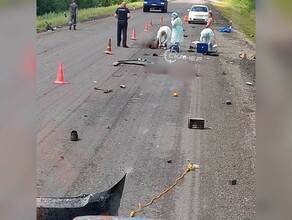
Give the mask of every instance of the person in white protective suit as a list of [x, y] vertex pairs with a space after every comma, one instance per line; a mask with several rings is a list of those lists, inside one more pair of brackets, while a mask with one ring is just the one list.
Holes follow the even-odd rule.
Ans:
[[171, 15], [172, 32], [171, 37], [171, 44], [174, 45], [178, 45], [178, 46], [183, 42], [184, 34], [182, 25], [183, 23], [181, 19], [179, 18], [177, 13], [175, 12], [174, 11]]
[[170, 43], [171, 41], [171, 29], [167, 26], [163, 26], [158, 30], [156, 39], [157, 39], [158, 48], [163, 47], [167, 47], [167, 43]]
[[212, 29], [208, 28], [206, 28], [202, 30], [201, 33], [200, 38], [200, 42], [205, 43], [212, 43], [214, 35], [214, 31], [213, 33]]

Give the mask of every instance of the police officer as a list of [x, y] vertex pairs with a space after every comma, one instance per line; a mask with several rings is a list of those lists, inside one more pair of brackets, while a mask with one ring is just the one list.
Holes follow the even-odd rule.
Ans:
[[71, 5], [70, 3], [69, 9], [71, 17], [70, 18], [69, 29], [71, 30], [73, 24], [74, 30], [76, 30], [77, 19], [78, 11], [78, 7], [75, 0], [73, 0], [72, 3]]
[[131, 17], [129, 9], [126, 7], [126, 3], [124, 2], [122, 2], [121, 6], [117, 9], [115, 13], [115, 17], [118, 19], [117, 28], [117, 46], [120, 46], [121, 40], [121, 33], [123, 33], [123, 37], [122, 46], [126, 48], [128, 48], [127, 43], [127, 35], [128, 19]]

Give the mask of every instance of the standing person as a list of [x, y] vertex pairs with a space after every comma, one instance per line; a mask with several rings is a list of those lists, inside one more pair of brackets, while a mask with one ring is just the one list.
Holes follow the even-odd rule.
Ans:
[[158, 48], [163, 47], [167, 47], [167, 43], [170, 42], [171, 38], [171, 29], [167, 26], [162, 26], [158, 31], [156, 39], [157, 39]]
[[115, 15], [118, 21], [117, 24], [117, 46], [120, 46], [121, 40], [121, 35], [123, 32], [123, 38], [122, 45], [124, 48], [128, 48], [127, 43], [127, 34], [128, 20], [131, 16], [129, 9], [126, 7], [126, 3], [124, 2], [122, 2], [121, 6], [116, 10]]
[[207, 23], [205, 28], [211, 28], [211, 26], [213, 22], [213, 16], [211, 11], [209, 11], [208, 14], [208, 18]]
[[76, 3], [76, 0], [73, 0], [69, 7], [69, 9], [71, 17], [70, 16], [69, 30], [71, 30], [73, 24], [74, 30], [76, 30], [77, 20], [78, 11], [78, 7]]
[[175, 12], [174, 11], [171, 15], [172, 33], [171, 37], [171, 41], [172, 45], [176, 45], [179, 46], [183, 41], [183, 36], [184, 36], [182, 24], [183, 24], [181, 19], [179, 18], [177, 13]]

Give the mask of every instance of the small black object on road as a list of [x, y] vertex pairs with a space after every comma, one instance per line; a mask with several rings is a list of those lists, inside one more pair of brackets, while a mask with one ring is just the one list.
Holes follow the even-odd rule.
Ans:
[[226, 100], [225, 104], [226, 102], [226, 105], [231, 105], [232, 104], [231, 100]]
[[205, 129], [204, 124], [205, 126], [205, 120], [202, 118], [189, 118], [188, 123], [188, 128], [191, 129]]
[[72, 130], [70, 136], [70, 140], [73, 141], [78, 141], [79, 140], [77, 131], [76, 130]]
[[235, 180], [230, 180], [229, 183], [231, 185], [236, 185], [237, 183], [237, 181]]

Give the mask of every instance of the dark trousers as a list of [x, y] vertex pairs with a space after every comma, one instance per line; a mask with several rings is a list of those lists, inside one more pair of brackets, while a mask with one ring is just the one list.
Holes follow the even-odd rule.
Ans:
[[127, 21], [123, 21], [119, 20], [117, 26], [117, 45], [120, 46], [121, 40], [121, 34], [123, 34], [123, 38], [122, 45], [125, 46], [126, 46], [127, 42], [127, 31], [128, 23]]
[[76, 16], [76, 14], [71, 14], [70, 22], [71, 21], [70, 27], [73, 25], [75, 29], [77, 21]]

